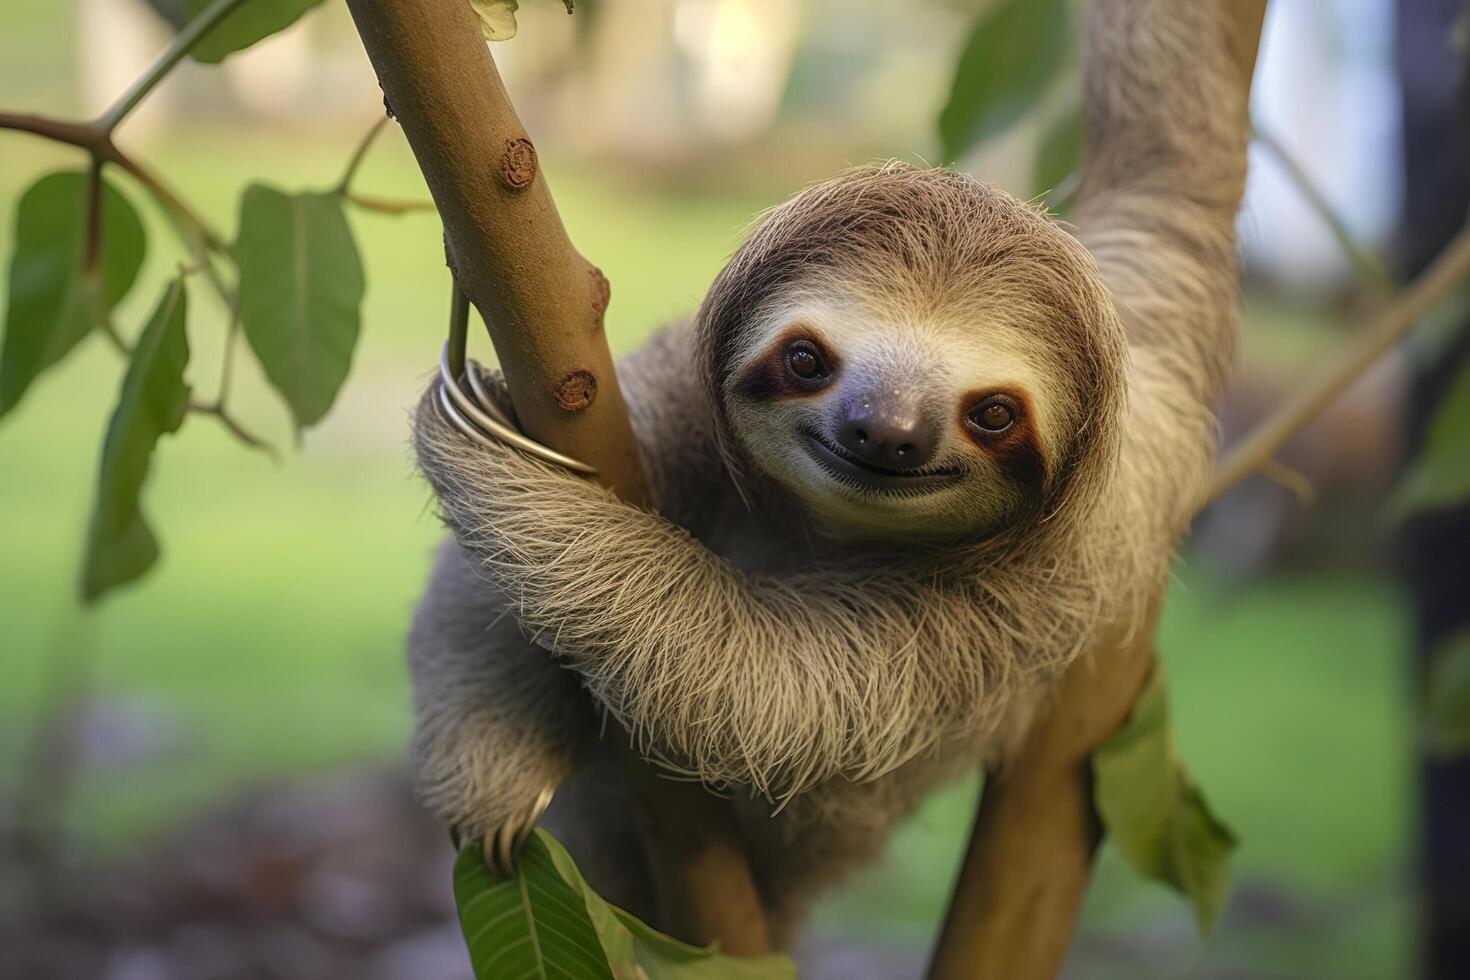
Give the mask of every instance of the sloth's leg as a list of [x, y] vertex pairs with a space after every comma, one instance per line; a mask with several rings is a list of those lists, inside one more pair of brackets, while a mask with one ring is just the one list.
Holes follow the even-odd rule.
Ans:
[[516, 839], [531, 826], [552, 792], [570, 775], [597, 726], [593, 709], [576, 676], [526, 639], [501, 598], [470, 567], [452, 539], [442, 547], [409, 635], [408, 658], [414, 691], [415, 726], [411, 753], [418, 792], [427, 806], [462, 838], [485, 837], [488, 858], [502, 865]]

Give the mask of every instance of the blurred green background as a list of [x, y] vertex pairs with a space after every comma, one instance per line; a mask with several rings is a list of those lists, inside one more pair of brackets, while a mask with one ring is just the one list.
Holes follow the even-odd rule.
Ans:
[[[11, 801], [38, 779], [72, 864], [126, 863], [246, 789], [347, 766], [401, 760], [410, 722], [402, 637], [440, 531], [406, 448], [406, 414], [435, 365], [449, 297], [436, 216], [352, 214], [370, 283], [353, 373], [334, 411], [277, 465], [242, 449], [205, 417], [162, 442], [144, 501], [165, 548], [163, 562], [145, 581], [84, 613], [73, 596], [101, 438], [121, 377], [121, 360], [98, 336], [41, 381], [0, 430], [0, 791]], [[1168, 665], [1181, 756], [1240, 840], [1233, 900], [1214, 935], [1198, 938], [1186, 905], [1104, 853], [1073, 957], [1078, 976], [1253, 976], [1393, 977], [1410, 971], [1413, 913], [1409, 881], [1414, 721], [1405, 600], [1381, 561], [1382, 495], [1393, 455], [1347, 447], [1341, 467], [1330, 453], [1322, 511], [1241, 508], [1271, 542], [1245, 557], [1204, 537], [1182, 557], [1164, 620], [1161, 648]], [[607, 326], [615, 350], [628, 350], [659, 323], [690, 311], [751, 218], [804, 183], [870, 156], [929, 154], [945, 68], [913, 47], [951, 23], [931, 11], [932, 25], [898, 32], [892, 59], [826, 34], [798, 42], [780, 100], [751, 132], [649, 150], [649, 140], [593, 145], [564, 120], [567, 83], [556, 66], [506, 64], [573, 239], [614, 284]], [[353, 91], [340, 110], [315, 114], [290, 99], [253, 105], [249, 75], [228, 91], [201, 69], [169, 82], [172, 105], [121, 136], [231, 235], [238, 192], [255, 178], [291, 188], [331, 185], [372, 116], [376, 90], [340, 5], [328, 4], [297, 28]], [[855, 955], [911, 973], [934, 934], [963, 845], [976, 787], [967, 783], [936, 796], [898, 836], [885, 861], [821, 906], [809, 945], [813, 956]], [[1340, 273], [1282, 273], [1268, 254], [1252, 277], [1242, 358], [1247, 417], [1262, 410], [1338, 336], [1346, 299]], [[105, 103], [88, 95], [88, 17], [150, 16], [134, 4], [8, 0], [0, 17], [0, 100], [6, 108], [71, 113]], [[0, 133], [0, 255], [9, 258], [14, 201], [46, 169], [82, 164], [79, 154], [18, 134]], [[150, 219], [150, 252], [142, 281], [116, 319], [136, 330], [180, 253], [145, 198], [124, 182], [124, 192]], [[401, 136], [390, 126], [357, 179], [360, 191], [412, 198], [426, 193]], [[292, 445], [286, 411], [242, 355], [235, 411], [282, 448]], [[192, 384], [206, 394], [216, 387], [223, 310], [200, 290], [190, 328]], [[79, 735], [64, 773], [52, 773], [40, 722], [81, 691]], [[851, 75], [874, 102], [815, 119], [831, 90]], [[1001, 180], [1024, 171], [1004, 146], [969, 167]], [[882, 8], [858, 3], [856, 17], [881, 40]], [[1350, 504], [1334, 508], [1333, 481], [1341, 470]], [[935, 3], [944, 17], [969, 17], [964, 5]], [[537, 45], [536, 24], [524, 22], [520, 45]]]

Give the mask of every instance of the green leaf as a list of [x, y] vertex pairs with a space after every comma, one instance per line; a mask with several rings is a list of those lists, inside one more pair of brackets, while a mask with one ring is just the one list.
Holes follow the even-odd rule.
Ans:
[[555, 977], [570, 980], [613, 977], [617, 980], [796, 980], [795, 966], [784, 955], [744, 958], [722, 956], [716, 949], [693, 946], [663, 934], [602, 899], [581, 876], [567, 852], [544, 830], [536, 829], [521, 852], [515, 879], [496, 878], [484, 867], [482, 846], [476, 842], [461, 849], [455, 867], [455, 898], [477, 980], [496, 980], [503, 977]]
[[[207, 63], [218, 63], [226, 57], [292, 25], [308, 10], [320, 4], [323, 0], [247, 0], [199, 40], [189, 53], [194, 59]], [[186, 22], [195, 18], [212, 4], [214, 0], [182, 0]]]
[[1427, 718], [1428, 739], [1434, 750], [1448, 754], [1470, 752], [1470, 630], [1465, 630], [1450, 637], [1437, 651], [1430, 670]]
[[10, 267], [4, 343], [0, 353], [0, 417], [15, 406], [39, 374], [62, 359], [96, 325], [100, 314], [110, 311], [129, 291], [142, 264], [146, 249], [146, 236], [140, 219], [125, 197], [104, 179], [101, 183], [97, 279], [101, 311], [94, 304], [84, 270], [89, 176], [79, 172], [59, 172], [45, 175], [25, 190], [16, 209], [15, 248]]
[[1470, 365], [1466, 365], [1444, 396], [1429, 424], [1423, 449], [1397, 493], [1396, 507], [1402, 511], [1433, 510], [1452, 506], [1470, 498]]
[[564, 880], [554, 864], [542, 832], [537, 832], [528, 839], [520, 854], [515, 878], [497, 878], [485, 867], [482, 846], [477, 841], [461, 849], [454, 868], [454, 895], [475, 976], [481, 980], [511, 977], [616, 980], [582, 896]]
[[997, 134], [1023, 117], [1046, 91], [1069, 58], [1071, 38], [1066, 0], [999, 0], [979, 18], [959, 58], [949, 98], [939, 117], [939, 133], [945, 160], [955, 160], [973, 146]]
[[1163, 670], [1157, 664], [1126, 725], [1093, 754], [1094, 800], [1108, 833], [1137, 872], [1171, 885], [1190, 899], [1200, 932], [1209, 932], [1223, 907], [1229, 888], [1229, 854], [1236, 844], [1232, 832], [1211, 813], [1200, 791], [1189, 779], [1177, 760], [1168, 713]]
[[172, 281], [136, 343], [104, 441], [95, 503], [87, 540], [82, 583], [83, 598], [91, 603], [109, 589], [137, 579], [153, 565], [159, 555], [159, 547], [140, 509], [140, 495], [158, 437], [178, 430], [185, 415], [188, 391], [183, 376], [189, 353], [185, 327], [187, 299], [183, 278]]
[[508, 40], [516, 35], [517, 25], [515, 14], [519, 5], [517, 0], [468, 0], [479, 17], [483, 36], [490, 41]]
[[365, 289], [363, 268], [339, 195], [332, 193], [288, 194], [259, 184], [248, 187], [241, 200], [239, 237], [234, 250], [239, 269], [239, 304], [244, 332], [268, 379], [287, 401], [298, 426], [312, 425], [327, 413], [348, 373], [360, 326], [360, 306]]
[[1054, 193], [1080, 168], [1083, 148], [1080, 102], [1074, 102], [1053, 118], [1044, 132], [1033, 157], [1031, 179], [1031, 193], [1033, 197], [1047, 196], [1055, 207]]

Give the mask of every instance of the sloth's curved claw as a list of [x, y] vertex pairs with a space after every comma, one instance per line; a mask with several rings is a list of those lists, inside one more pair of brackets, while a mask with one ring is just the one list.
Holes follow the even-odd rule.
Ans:
[[504, 877], [513, 877], [516, 873], [516, 859], [522, 846], [549, 805], [554, 795], [554, 787], [547, 787], [542, 790], [530, 807], [486, 834], [483, 849], [486, 864], [494, 874]]
[[447, 341], [441, 351], [437, 398], [441, 411], [449, 422], [469, 439], [489, 448], [495, 448], [498, 442], [512, 446], [534, 457], [577, 473], [592, 476], [597, 474], [597, 468], [549, 448], [529, 438], [516, 429], [479, 377], [481, 368], [477, 362], [468, 361], [464, 372], [471, 390], [466, 391], [450, 365], [450, 350]]

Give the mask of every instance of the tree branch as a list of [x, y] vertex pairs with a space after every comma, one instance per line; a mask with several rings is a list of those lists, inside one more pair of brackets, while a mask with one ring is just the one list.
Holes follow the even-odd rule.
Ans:
[[1394, 290], [1394, 280], [1382, 262], [1360, 245], [1320, 188], [1300, 164], [1271, 133], [1255, 124], [1254, 137], [1256, 142], [1274, 157], [1312, 209], [1319, 215], [1350, 262], [1359, 278], [1378, 296], [1390, 295]]
[[399, 215], [410, 213], [434, 211], [435, 206], [431, 200], [391, 199], [349, 191], [345, 196], [346, 201], [354, 206], [364, 210], [382, 214]]
[[[1149, 671], [1161, 592], [1143, 623], [1123, 623], [1068, 669], [1045, 715], [1028, 734], [1016, 760], [1005, 769], [988, 775], [968, 848], [930, 968], [929, 980], [1040, 980], [1056, 976], [1065, 956], [1086, 891], [1101, 830], [1092, 801], [1089, 756], [1127, 717]], [[1227, 43], [1248, 95], [1267, 0], [1215, 0], [1227, 14]]]
[[278, 465], [281, 460], [279, 452], [269, 443], [249, 431], [230, 414], [221, 402], [204, 403], [191, 401], [186, 406], [189, 413], [214, 417], [232, 437], [245, 446], [262, 452]]
[[1407, 334], [1419, 320], [1434, 309], [1454, 288], [1470, 279], [1470, 225], [1466, 225], [1427, 269], [1390, 304], [1370, 318], [1344, 357], [1312, 383], [1306, 385], [1299, 393], [1231, 450], [1217, 470], [1216, 478], [1201, 507], [1208, 505], [1250, 475], [1270, 463], [1284, 444], [1377, 362], [1382, 355]]
[[[417, 159], [444, 224], [447, 249], [458, 281], [486, 321], [520, 421], [529, 437], [599, 468], [599, 479], [632, 503], [650, 504], [637, 450], [601, 323], [607, 300], [606, 280], [575, 251], [566, 234], [528, 140], [505, 91], [469, 4], [436, 0], [349, 0], [348, 6], [387, 99]], [[630, 771], [642, 813], [644, 834], [665, 926], [691, 942], [719, 940], [726, 953], [755, 954], [768, 949], [764, 919], [736, 831], [733, 807], [697, 785], [659, 778], [648, 764], [632, 759]], [[557, 398], [567, 384], [576, 385], [581, 399]]]
[[1051, 713], [1028, 737], [1020, 753], [1003, 769], [987, 774], [972, 834], [928, 975], [931, 980], [1050, 980], [1060, 971], [1089, 882], [1094, 855], [1104, 833], [1092, 803], [1091, 753], [1125, 721], [1153, 663], [1153, 637], [1159, 604], [1157, 600], [1145, 623], [1120, 626], [1065, 675]]
[[207, 33], [245, 0], [215, 0], [215, 2], [186, 24], [163, 53], [125, 93], [96, 121], [95, 125], [102, 133], [111, 134], [122, 120], [149, 94]]
[[368, 151], [390, 118], [384, 115], [377, 119], [362, 138], [353, 153], [336, 187], [336, 193], [349, 198], [351, 184]]

